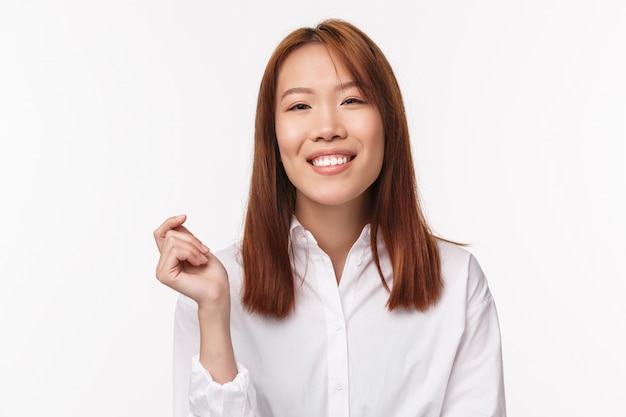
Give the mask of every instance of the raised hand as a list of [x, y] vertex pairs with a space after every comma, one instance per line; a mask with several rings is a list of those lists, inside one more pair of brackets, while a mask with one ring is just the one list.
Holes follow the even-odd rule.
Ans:
[[158, 248], [161, 254], [156, 269], [156, 276], [160, 282], [189, 297], [198, 303], [199, 308], [225, 306], [230, 300], [227, 274], [222, 264], [199, 239], [183, 226], [187, 216], [183, 215], [169, 218], [154, 231], [154, 237]]
[[196, 301], [198, 305], [198, 313], [200, 336], [199, 360], [215, 381], [222, 384], [233, 380], [237, 374], [237, 370], [230, 332], [230, 297], [227, 273], [224, 267], [205, 245], [183, 226], [187, 216], [170, 217], [154, 231], [154, 238], [161, 254], [156, 269], [156, 275], [160, 282]]

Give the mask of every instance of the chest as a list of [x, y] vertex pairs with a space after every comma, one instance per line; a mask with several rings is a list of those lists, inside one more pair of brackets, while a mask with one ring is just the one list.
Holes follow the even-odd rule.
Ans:
[[443, 399], [446, 384], [464, 327], [464, 312], [451, 307], [463, 304], [449, 301], [444, 297], [437, 307], [426, 312], [404, 311], [389, 312], [386, 307], [388, 294], [376, 269], [367, 259], [349, 255], [341, 282], [337, 285], [330, 260], [309, 261], [307, 273], [299, 283], [296, 312], [285, 320], [276, 320], [250, 315], [243, 311], [233, 311], [233, 341], [237, 358], [249, 370], [256, 388], [259, 405], [270, 415], [362, 416], [403, 415], [400, 407], [407, 407], [414, 416], [425, 415], [415, 411], [437, 407], [437, 398]]

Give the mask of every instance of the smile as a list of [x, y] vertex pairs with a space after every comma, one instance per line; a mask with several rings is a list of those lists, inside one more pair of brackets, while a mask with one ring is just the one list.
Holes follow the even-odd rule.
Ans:
[[309, 162], [314, 166], [319, 167], [323, 167], [341, 165], [345, 164], [351, 160], [351, 158], [347, 156], [343, 155], [325, 155], [314, 159]]

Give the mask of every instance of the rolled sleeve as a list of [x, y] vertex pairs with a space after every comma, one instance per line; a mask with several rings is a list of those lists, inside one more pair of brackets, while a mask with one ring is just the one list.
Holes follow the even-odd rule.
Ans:
[[249, 373], [242, 365], [238, 363], [238, 374], [234, 380], [225, 384], [220, 384], [214, 381], [199, 361], [198, 354], [192, 358], [192, 367], [189, 390], [189, 401], [190, 411], [193, 416], [204, 417], [214, 416], [235, 417], [254, 416], [255, 402], [254, 388], [250, 382]]
[[199, 363], [199, 346], [200, 342], [199, 327], [197, 315], [197, 304], [192, 300], [184, 296], [180, 296], [177, 302], [174, 327], [174, 417], [251, 417], [256, 415], [256, 393], [250, 379], [248, 370], [237, 362], [238, 373], [233, 381], [222, 385], [214, 381], [209, 372]]

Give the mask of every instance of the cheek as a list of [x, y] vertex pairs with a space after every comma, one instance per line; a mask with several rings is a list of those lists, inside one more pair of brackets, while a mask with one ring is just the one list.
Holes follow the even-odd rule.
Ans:
[[285, 130], [283, 124], [276, 118], [275, 127], [275, 136], [279, 152], [279, 157], [280, 155], [281, 162], [284, 162], [284, 156], [286, 152], [286, 142], [287, 144]]
[[368, 127], [370, 132], [368, 145], [372, 152], [374, 158], [379, 160], [381, 164], [384, 157], [385, 141], [385, 137], [384, 130], [382, 125], [382, 121], [378, 121]]
[[279, 155], [279, 159], [285, 169], [289, 170], [291, 162], [297, 154], [297, 148], [293, 141], [288, 140], [288, 138], [283, 135], [281, 135], [277, 132], [276, 138]]
[[287, 157], [288, 157], [289, 151], [289, 147], [288, 147], [283, 135], [280, 135], [278, 131], [276, 133], [276, 137], [277, 145], [279, 153], [280, 161], [284, 164]]
[[275, 133], [281, 159], [284, 163], [285, 158], [297, 154], [301, 142], [300, 137], [301, 135], [296, 126], [292, 126], [285, 123], [276, 123]]

